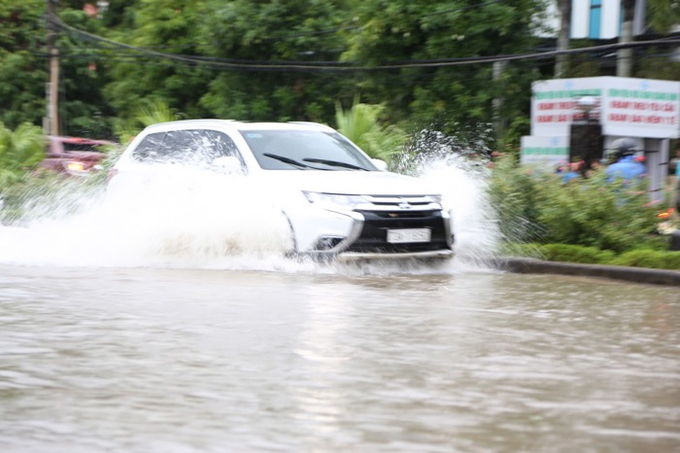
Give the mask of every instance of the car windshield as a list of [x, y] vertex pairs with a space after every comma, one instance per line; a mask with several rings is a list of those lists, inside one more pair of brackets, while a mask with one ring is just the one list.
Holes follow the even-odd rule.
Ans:
[[68, 142], [62, 142], [64, 151], [69, 152], [101, 152], [100, 144], [82, 142], [78, 143]]
[[241, 132], [261, 167], [268, 170], [314, 170], [377, 171], [375, 165], [342, 136], [338, 133], [318, 131], [290, 130], [254, 130]]

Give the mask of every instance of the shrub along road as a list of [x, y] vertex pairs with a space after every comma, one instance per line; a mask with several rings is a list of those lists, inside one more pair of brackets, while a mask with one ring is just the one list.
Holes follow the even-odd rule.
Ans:
[[606, 265], [571, 263], [546, 261], [530, 258], [503, 258], [495, 260], [495, 266], [499, 269], [515, 273], [555, 274], [564, 275], [581, 276], [622, 280], [636, 283], [680, 286], [680, 271], [660, 269]]

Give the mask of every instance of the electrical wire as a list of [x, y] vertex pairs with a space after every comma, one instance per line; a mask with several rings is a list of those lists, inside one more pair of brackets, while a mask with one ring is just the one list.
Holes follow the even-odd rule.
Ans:
[[576, 49], [554, 50], [539, 52], [492, 56], [455, 58], [428, 60], [411, 60], [387, 64], [380, 64], [372, 66], [361, 65], [357, 62], [296, 61], [229, 60], [224, 58], [196, 56], [161, 52], [118, 42], [80, 30], [65, 23], [56, 17], [52, 19], [56, 25], [86, 40], [105, 43], [109, 45], [147, 55], [153, 57], [167, 59], [194, 66], [199, 65], [207, 65], [216, 69], [286, 71], [338, 71], [342, 72], [361, 71], [386, 71], [413, 68], [434, 68], [524, 60], [546, 59], [562, 55], [571, 55], [594, 52], [614, 51], [627, 48], [650, 47], [650, 46], [680, 44], [680, 37], [675, 37], [625, 43], [614, 43], [580, 48]]
[[[335, 33], [335, 32], [361, 29], [361, 26], [356, 25], [354, 26], [337, 27], [333, 28], [320, 30], [312, 32], [283, 35], [278, 35], [272, 38], [265, 38], [266, 41], [283, 40], [308, 36], [314, 36]], [[485, 2], [446, 10], [423, 14], [417, 17], [428, 17], [473, 9], [492, 4], [504, 2], [506, 0], [492, 0]]]

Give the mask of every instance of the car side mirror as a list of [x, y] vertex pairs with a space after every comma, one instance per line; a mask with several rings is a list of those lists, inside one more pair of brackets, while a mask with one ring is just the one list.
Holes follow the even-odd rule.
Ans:
[[215, 158], [212, 162], [212, 166], [218, 170], [222, 173], [231, 174], [243, 174], [243, 168], [238, 158], [234, 156], [223, 156]]
[[373, 164], [381, 171], [387, 171], [388, 169], [388, 164], [384, 161], [380, 159], [372, 158], [374, 159], [371, 159]]

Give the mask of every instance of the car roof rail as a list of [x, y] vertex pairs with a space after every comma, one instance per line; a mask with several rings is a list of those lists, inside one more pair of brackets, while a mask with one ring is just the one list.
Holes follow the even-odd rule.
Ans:
[[293, 124], [309, 125], [313, 125], [318, 126], [323, 124], [315, 122], [307, 121], [288, 121], [288, 123]]
[[286, 123], [291, 124], [303, 125], [312, 126], [324, 129], [328, 131], [335, 131], [334, 129], [327, 125], [322, 123], [306, 121], [289, 121]]

